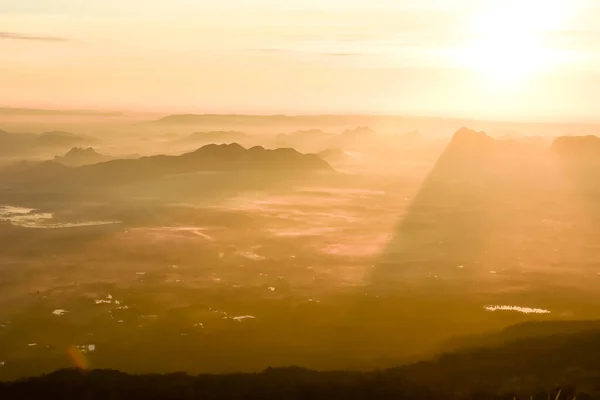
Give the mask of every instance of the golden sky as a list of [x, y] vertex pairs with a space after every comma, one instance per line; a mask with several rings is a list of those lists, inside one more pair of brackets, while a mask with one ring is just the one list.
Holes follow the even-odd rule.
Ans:
[[197, 112], [280, 113], [367, 113], [445, 115], [485, 118], [553, 119], [595, 119], [600, 107], [600, 0], [241, 0], [0, 0], [0, 105], [57, 108], [90, 108]]

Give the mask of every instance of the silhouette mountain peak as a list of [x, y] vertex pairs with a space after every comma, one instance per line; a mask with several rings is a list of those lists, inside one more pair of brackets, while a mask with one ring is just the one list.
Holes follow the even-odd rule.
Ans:
[[74, 147], [65, 154], [67, 155], [75, 155], [79, 154], [84, 155], [96, 155], [98, 154], [92, 147], [84, 148]]
[[453, 136], [452, 141], [473, 141], [475, 140], [484, 141], [494, 140], [488, 136], [485, 132], [481, 131], [476, 131], [472, 129], [465, 127], [461, 127]]
[[64, 165], [74, 167], [104, 162], [110, 160], [110, 157], [100, 154], [91, 147], [86, 148], [74, 147], [62, 156], [56, 156], [53, 161]]
[[235, 143], [223, 144], [209, 144], [201, 147], [191, 154], [211, 155], [224, 155], [222, 156], [231, 155], [237, 153], [242, 153], [246, 151], [244, 147], [239, 144], [234, 142]]

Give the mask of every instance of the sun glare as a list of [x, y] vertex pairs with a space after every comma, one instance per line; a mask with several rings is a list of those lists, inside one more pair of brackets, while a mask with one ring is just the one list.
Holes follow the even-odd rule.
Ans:
[[526, 0], [517, 2], [508, 1], [498, 6], [486, 10], [475, 15], [470, 32], [471, 39], [459, 52], [460, 61], [465, 67], [477, 71], [492, 88], [500, 90], [517, 90], [535, 74], [555, 68], [566, 60], [564, 55], [550, 44], [547, 39], [549, 33], [562, 29], [566, 22], [569, 10], [567, 2], [549, 1]]

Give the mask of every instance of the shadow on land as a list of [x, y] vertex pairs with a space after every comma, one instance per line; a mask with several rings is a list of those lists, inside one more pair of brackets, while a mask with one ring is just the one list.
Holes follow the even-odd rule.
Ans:
[[[589, 279], [597, 279], [597, 272], [581, 266], [600, 259], [600, 254], [588, 227], [600, 225], [584, 221], [588, 212], [579, 206], [578, 194], [570, 190], [569, 175], [565, 175], [560, 164], [550, 157], [546, 148], [517, 140], [496, 140], [484, 134], [463, 128], [457, 132], [423, 183], [407, 213], [398, 224], [391, 240], [374, 265], [362, 299], [357, 302], [351, 312], [355, 325], [341, 328], [340, 337], [350, 351], [361, 352], [365, 347], [373, 349], [381, 358], [424, 353], [440, 348], [451, 337], [492, 331], [526, 320], [598, 318], [598, 300], [590, 295], [591, 291], [577, 285], [588, 285]], [[503, 305], [552, 311], [548, 313], [487, 312], [485, 305]]]

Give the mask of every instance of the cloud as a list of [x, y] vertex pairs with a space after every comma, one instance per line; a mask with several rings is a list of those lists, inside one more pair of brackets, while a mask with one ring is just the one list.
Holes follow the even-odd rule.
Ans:
[[359, 53], [355, 52], [357, 53], [327, 53], [328, 56], [335, 57], [358, 57], [366, 55], [364, 54]]
[[313, 55], [329, 57], [360, 57], [369, 55], [358, 52], [336, 52], [318, 51], [298, 50], [278, 48], [258, 48], [254, 49], [248, 49], [245, 51], [257, 53], [271, 54], [294, 55], [292, 54], [301, 55]]
[[273, 48], [257, 48], [255, 49], [247, 49], [246, 51], [252, 52], [265, 53], [284, 53], [291, 52], [290, 50]]
[[12, 32], [0, 32], [0, 40], [16, 40], [35, 41], [58, 42], [62, 42], [69, 41], [69, 39], [61, 37], [33, 35], [28, 35]]

